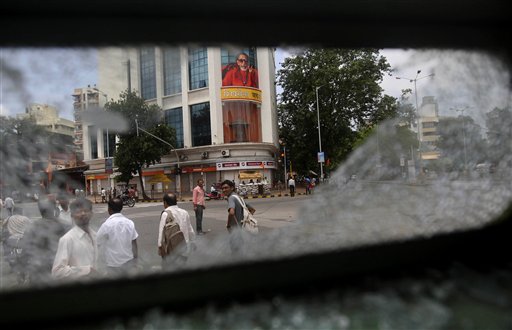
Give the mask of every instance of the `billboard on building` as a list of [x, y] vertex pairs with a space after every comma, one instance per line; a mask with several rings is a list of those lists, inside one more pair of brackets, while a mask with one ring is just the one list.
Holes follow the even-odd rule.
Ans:
[[222, 64], [222, 80], [221, 95], [223, 115], [224, 143], [251, 142], [262, 142], [261, 127], [261, 110], [262, 92], [259, 88], [259, 78], [257, 66], [256, 47], [250, 47], [248, 48], [224, 48], [221, 50]]

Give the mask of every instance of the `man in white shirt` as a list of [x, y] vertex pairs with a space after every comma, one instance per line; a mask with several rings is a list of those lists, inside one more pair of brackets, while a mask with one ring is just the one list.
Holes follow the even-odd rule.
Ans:
[[92, 204], [90, 200], [83, 198], [78, 198], [71, 203], [70, 207], [72, 216], [75, 226], [60, 238], [52, 269], [52, 277], [62, 279], [73, 279], [96, 275], [97, 250], [96, 239], [96, 234], [93, 230], [89, 228], [89, 223], [92, 216]]
[[108, 212], [110, 216], [106, 220], [100, 227], [97, 234], [97, 239], [99, 250], [101, 260], [106, 263], [108, 273], [113, 275], [118, 274], [132, 270], [136, 268], [136, 264], [138, 252], [137, 241], [138, 234], [133, 221], [129, 219], [121, 213], [123, 206], [122, 200], [117, 197], [108, 202]]
[[157, 243], [158, 247], [158, 254], [163, 257], [163, 249], [162, 245], [163, 237], [163, 231], [167, 216], [167, 212], [171, 212], [174, 218], [178, 223], [182, 232], [183, 232], [187, 246], [185, 255], [177, 256], [173, 256], [173, 258], [163, 258], [163, 268], [169, 268], [171, 262], [178, 265], [183, 264], [186, 259], [186, 254], [191, 250], [192, 244], [195, 238], [195, 233], [190, 220], [190, 216], [187, 211], [182, 209], [177, 206], [177, 199], [176, 194], [169, 192], [163, 195], [163, 200], [164, 210], [161, 215], [158, 234], [158, 239]]
[[288, 184], [290, 192], [290, 196], [293, 197], [294, 197], [295, 193], [295, 181], [293, 177], [290, 177], [288, 181]]

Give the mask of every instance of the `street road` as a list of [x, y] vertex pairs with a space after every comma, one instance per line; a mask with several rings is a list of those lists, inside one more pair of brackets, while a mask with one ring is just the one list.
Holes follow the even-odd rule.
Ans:
[[[157, 240], [160, 215], [163, 210], [163, 202], [157, 202], [145, 203], [139, 202], [132, 208], [125, 206], [122, 211], [124, 215], [134, 221], [136, 229], [139, 234], [138, 242], [139, 256], [145, 267], [156, 268], [161, 267], [161, 259], [157, 253]], [[245, 200], [256, 209], [255, 215], [259, 223], [260, 232], [267, 232], [273, 229], [294, 224], [297, 219], [298, 208], [306, 202], [311, 196], [297, 195], [293, 198], [288, 196], [268, 198], [249, 199]], [[227, 200], [212, 200], [206, 202], [206, 208], [203, 215], [203, 230], [210, 230], [204, 236], [197, 236], [196, 240], [202, 240], [202, 246], [208, 245], [208, 241], [212, 241], [218, 236], [226, 233], [227, 209]], [[97, 231], [101, 224], [108, 218], [107, 204], [93, 204], [93, 217], [91, 221], [91, 227]], [[15, 283], [15, 279], [11, 275], [7, 263], [1, 260], [0, 286], [3, 288]], [[18, 204], [23, 208], [23, 214], [32, 219], [37, 219], [41, 217], [35, 202]], [[192, 202], [188, 201], [178, 202], [178, 206], [188, 211], [194, 230], [196, 225]], [[0, 210], [2, 219], [7, 216], [4, 210]]]
[[[160, 258], [157, 254], [156, 243], [157, 245], [158, 226], [161, 212], [163, 211], [163, 203], [138, 203], [132, 208], [124, 207], [122, 213], [135, 222], [136, 229], [139, 234], [138, 242], [140, 257], [152, 264], [160, 266]], [[263, 232], [292, 224], [297, 220], [297, 209], [311, 196], [299, 195], [292, 198], [287, 196], [271, 198], [247, 199], [248, 203], [255, 207], [256, 211], [255, 215], [258, 220], [260, 231]], [[203, 215], [203, 231], [210, 230], [206, 235], [197, 237], [198, 240], [210, 240], [226, 232], [227, 210], [227, 200], [211, 200], [206, 202], [206, 208]], [[97, 230], [101, 224], [108, 216], [106, 204], [94, 204], [94, 215], [90, 225]], [[177, 202], [179, 207], [188, 211], [193, 226], [195, 231], [196, 226], [195, 217], [192, 202], [191, 201]]]

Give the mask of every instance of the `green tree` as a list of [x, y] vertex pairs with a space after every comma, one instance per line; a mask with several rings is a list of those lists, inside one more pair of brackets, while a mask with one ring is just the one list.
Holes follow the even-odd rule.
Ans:
[[456, 170], [461, 171], [472, 168], [479, 162], [485, 161], [486, 155], [486, 145], [481, 135], [480, 128], [470, 116], [460, 116], [458, 117], [447, 117], [439, 119], [438, 132], [440, 137], [437, 146], [441, 152], [442, 157], [445, 159], [445, 163], [450, 164], [450, 168], [445, 170]]
[[397, 179], [401, 177], [403, 169], [400, 162], [401, 158], [405, 159], [409, 158], [411, 148], [416, 149], [418, 145], [417, 135], [401, 122], [396, 124], [397, 120], [392, 120], [382, 124], [372, 126], [359, 131], [359, 135], [354, 144], [354, 149], [365, 143], [365, 153], [372, 155], [376, 159], [374, 173], [363, 173], [367, 176], [370, 175], [374, 178], [383, 179]]
[[37, 125], [34, 119], [29, 117], [21, 118], [4, 117], [0, 116], [0, 160], [0, 172], [1, 174], [0, 181], [3, 186], [10, 186], [19, 190], [26, 188], [31, 190], [30, 185], [34, 184], [41, 179], [40, 174], [40, 170], [46, 168], [49, 157], [51, 153], [68, 153], [72, 152], [72, 138], [60, 134], [56, 134], [46, 131], [44, 127]]
[[300, 54], [286, 59], [277, 75], [278, 83], [282, 88], [278, 108], [278, 120], [280, 128], [280, 135], [286, 143], [295, 171], [304, 173], [311, 169], [317, 170], [318, 135], [316, 93], [316, 88], [320, 86], [318, 93], [322, 147], [333, 168], [343, 161], [352, 150], [359, 131], [382, 120], [396, 115], [396, 99], [388, 96], [383, 96], [379, 85], [385, 73], [390, 73], [390, 67], [386, 59], [379, 54], [378, 50], [370, 49], [355, 50], [343, 49], [308, 49]]
[[145, 192], [142, 179], [143, 175], [143, 169], [160, 162], [163, 155], [169, 154], [172, 149], [170, 146], [147, 134], [141, 131], [137, 136], [136, 118], [139, 127], [174, 146], [176, 143], [176, 134], [174, 128], [168, 126], [163, 122], [162, 109], [156, 105], [149, 105], [140, 97], [134, 92], [126, 91], [120, 94], [119, 100], [108, 102], [105, 106], [106, 110], [120, 114], [129, 121], [127, 131], [119, 134], [119, 139], [114, 157], [114, 162], [120, 173], [118, 180], [124, 182], [128, 185], [134, 174], [139, 174], [140, 185], [143, 197], [145, 200], [149, 199]]
[[494, 108], [493, 110], [486, 114], [486, 122], [487, 130], [486, 132], [489, 145], [488, 160], [489, 160], [496, 165], [507, 167], [512, 166], [512, 143], [509, 141], [512, 141], [512, 108], [508, 107], [509, 108]]

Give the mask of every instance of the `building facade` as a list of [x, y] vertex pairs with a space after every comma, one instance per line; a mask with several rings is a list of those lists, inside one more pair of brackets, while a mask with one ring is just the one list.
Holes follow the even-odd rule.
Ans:
[[422, 151], [421, 156], [423, 160], [435, 160], [440, 157], [440, 153], [437, 149], [436, 144], [440, 138], [438, 130], [439, 118], [439, 113], [437, 101], [436, 101], [434, 96], [424, 96], [419, 111], [420, 116], [419, 119], [420, 125], [419, 138], [421, 143]]
[[[191, 192], [198, 178], [203, 178], [208, 186], [229, 179], [239, 183], [251, 180], [273, 183], [276, 176], [278, 145], [278, 134], [276, 104], [274, 48], [235, 47], [231, 48], [207, 47], [143, 47], [139, 48], [104, 48], [99, 51], [98, 84], [100, 91], [110, 99], [117, 100], [121, 92], [128, 90], [135, 91], [150, 104], [156, 104], [162, 109], [165, 122], [176, 130], [177, 145], [174, 152], [163, 157], [161, 162], [143, 171], [145, 191], [173, 190], [183, 192]], [[105, 143], [107, 139], [105, 132], [95, 131], [92, 125], [86, 125], [89, 133], [83, 135], [84, 159], [90, 166], [86, 176], [91, 192], [96, 192], [103, 187], [114, 188], [115, 184], [105, 169]], [[132, 183], [139, 190], [139, 179], [135, 178]]]
[[53, 106], [47, 104], [31, 103], [25, 108], [25, 113], [17, 116], [19, 118], [29, 117], [33, 119], [37, 125], [44, 127], [47, 131], [52, 133], [69, 136], [74, 136], [74, 122], [70, 120], [63, 118], [58, 117], [58, 110]]

